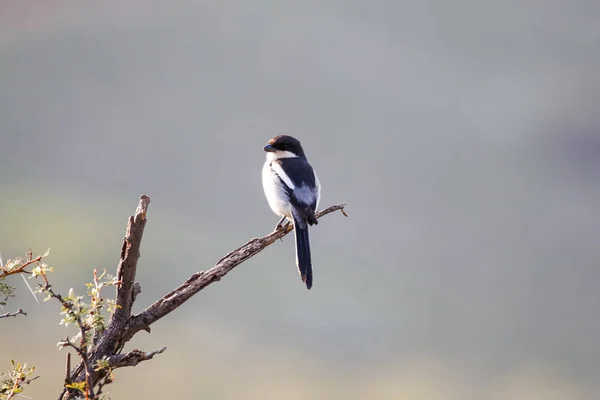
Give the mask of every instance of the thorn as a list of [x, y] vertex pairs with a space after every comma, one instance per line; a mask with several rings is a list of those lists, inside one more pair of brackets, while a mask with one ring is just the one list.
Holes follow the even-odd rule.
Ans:
[[65, 385], [72, 383], [71, 382], [70, 374], [71, 364], [71, 353], [69, 352], [67, 352], [66, 359], [66, 366]]
[[27, 280], [23, 274], [21, 274], [21, 276], [23, 279], [30, 292], [36, 301], [38, 304], [39, 302], [39, 301], [34, 291]]

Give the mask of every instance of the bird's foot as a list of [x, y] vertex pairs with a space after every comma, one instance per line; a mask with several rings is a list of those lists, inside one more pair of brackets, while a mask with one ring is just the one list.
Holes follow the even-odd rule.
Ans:
[[[274, 231], [282, 230], [283, 229], [288, 229], [286, 228], [290, 225], [290, 221], [283, 217], [276, 225], [274, 229]], [[282, 242], [283, 242], [283, 239], [281, 238], [278, 239]]]
[[277, 231], [285, 227], [290, 222], [288, 221], [287, 221], [286, 217], [282, 217], [276, 225], [274, 229], [274, 231]]

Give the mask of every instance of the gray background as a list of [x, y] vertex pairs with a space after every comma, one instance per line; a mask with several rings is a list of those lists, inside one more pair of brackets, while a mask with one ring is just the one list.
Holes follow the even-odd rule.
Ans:
[[[275, 134], [290, 133], [301, 139], [323, 185], [322, 206], [347, 201], [350, 219], [334, 213], [311, 231], [315, 277], [314, 288], [308, 293], [296, 273], [291, 236], [255, 257], [154, 326], [152, 334], [140, 333], [129, 347], [150, 350], [168, 345], [167, 353], [134, 369], [117, 371], [112, 398], [301, 399], [600, 399], [599, 239], [600, 235], [600, 7], [596, 1], [302, 1], [202, 1], [128, 2], [21, 1], [0, 3], [0, 249], [5, 259], [51, 248], [52, 280], [58, 290], [83, 292], [93, 268], [115, 271], [126, 221], [143, 192], [152, 197], [138, 274], [143, 290], [136, 305], [137, 311], [248, 239], [269, 232], [277, 221], [265, 201], [260, 183], [264, 143]], [[41, 376], [24, 394], [40, 399], [54, 398], [61, 388], [64, 354], [53, 345], [64, 336], [55, 302], [36, 304], [20, 278], [16, 278], [17, 296], [8, 309], [22, 306], [30, 315], [1, 321], [0, 370], [8, 370], [10, 358], [36, 365]]]

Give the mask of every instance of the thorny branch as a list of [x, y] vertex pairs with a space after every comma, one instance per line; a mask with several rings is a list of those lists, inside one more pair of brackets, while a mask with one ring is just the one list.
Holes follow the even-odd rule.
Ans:
[[[146, 220], [146, 216], [150, 199], [147, 195], [142, 195], [135, 214], [129, 218], [123, 243], [117, 273], [116, 311], [112, 316], [107, 328], [94, 343], [86, 355], [65, 380], [65, 382], [81, 382], [85, 380], [91, 387], [98, 386], [97, 396], [101, 391], [103, 386], [112, 381], [111, 369], [135, 365], [165, 351], [166, 347], [147, 353], [137, 349], [121, 355], [124, 346], [140, 330], [150, 331], [150, 325], [176, 309], [205, 287], [219, 280], [238, 265], [259, 253], [267, 247], [291, 232], [292, 226], [288, 225], [263, 237], [255, 238], [227, 254], [211, 268], [194, 274], [178, 287], [136, 315], [131, 315], [132, 306], [141, 289], [139, 283], [135, 281], [137, 264], [140, 255], [139, 251]], [[345, 204], [337, 204], [316, 213], [316, 217], [320, 218], [337, 210], [347, 217], [344, 210]], [[72, 398], [77, 394], [64, 389], [59, 398], [64, 400]], [[105, 368], [92, 368], [103, 364]], [[67, 366], [69, 371], [70, 359]]]
[[10, 400], [11, 399], [15, 396], [17, 395], [17, 390], [20, 386], [27, 385], [28, 385], [33, 381], [41, 377], [39, 376], [35, 376], [35, 377], [28, 379], [19, 380], [15, 380], [10, 392], [7, 395], [6, 400]]
[[[39, 284], [41, 288], [53, 298], [59, 301], [64, 308], [74, 316], [81, 335], [79, 346], [75, 345], [68, 337], [59, 343], [63, 346], [67, 346], [73, 348], [78, 353], [82, 360], [85, 374], [85, 399], [95, 399], [94, 386], [92, 383], [92, 370], [89, 362], [87, 336], [88, 327], [83, 322], [79, 310], [76, 310], [76, 305], [71, 301], [66, 300], [63, 296], [55, 292], [51, 287], [44, 272], [42, 271], [42, 276], [44, 280], [44, 285]], [[67, 362], [70, 363], [70, 359], [69, 357]]]
[[0, 267], [0, 280], [12, 275], [20, 273], [24, 273], [31, 274], [31, 272], [24, 270], [29, 266], [42, 260], [43, 256], [39, 256], [34, 259], [32, 255], [32, 251], [31, 248], [27, 254], [27, 260], [22, 265], [17, 268], [13, 269], [8, 269], [5, 267]]
[[[33, 254], [31, 249], [28, 250], [26, 260], [21, 264], [21, 259], [17, 258], [13, 260], [10, 260], [5, 264], [0, 253], [0, 282], [9, 276], [19, 274], [32, 274], [31, 271], [26, 270], [26, 268], [34, 264], [36, 264], [44, 269], [45, 264], [41, 264], [41, 260], [49, 254], [49, 249], [44, 255], [40, 255], [33, 259]], [[15, 317], [18, 315], [23, 315], [27, 316], [26, 312], [20, 308], [15, 312], [7, 312], [4, 314], [0, 315], [0, 319], [11, 317]], [[6, 296], [5, 300], [12, 296], [12, 292], [13, 288], [7, 285], [2, 284], [0, 287], [0, 293]], [[25, 282], [31, 291], [31, 288], [24, 277]], [[2, 301], [0, 301], [0, 305], [3, 305]]]

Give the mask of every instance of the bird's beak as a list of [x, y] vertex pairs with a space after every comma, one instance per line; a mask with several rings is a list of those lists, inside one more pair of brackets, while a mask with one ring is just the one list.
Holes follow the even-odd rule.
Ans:
[[264, 146], [263, 150], [266, 152], [275, 152], [276, 150], [272, 145], [268, 144], [265, 146]]

